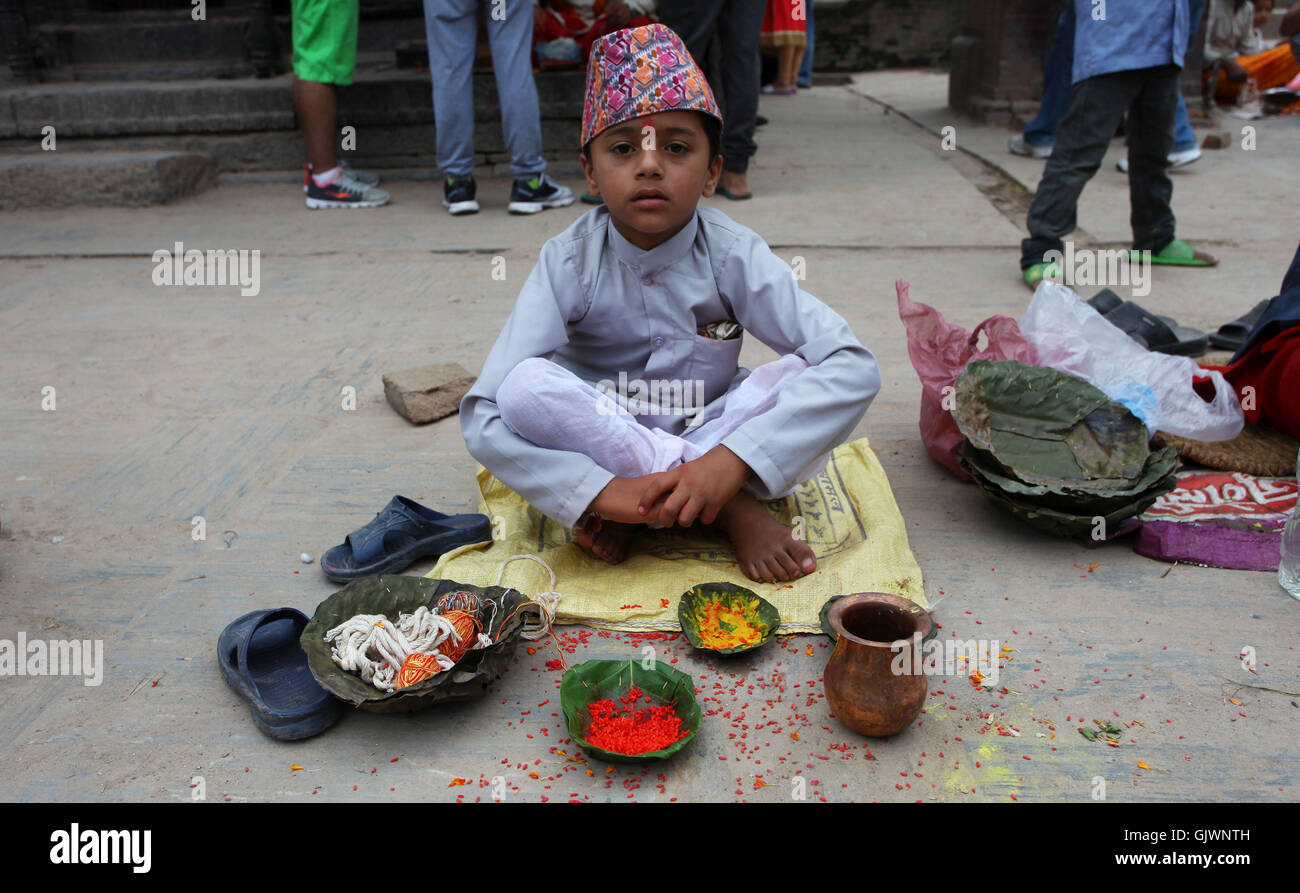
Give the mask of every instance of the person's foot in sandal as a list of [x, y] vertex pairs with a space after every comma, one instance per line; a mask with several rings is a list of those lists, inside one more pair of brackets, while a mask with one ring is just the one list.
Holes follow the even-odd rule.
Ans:
[[729, 199], [738, 201], [752, 198], [753, 194], [748, 186], [746, 173], [740, 173], [724, 170], [716, 189], [718, 193]]
[[[1218, 259], [1207, 253], [1198, 250], [1185, 241], [1175, 238], [1159, 252], [1153, 252], [1150, 259], [1151, 263], [1159, 265], [1168, 265], [1202, 267], [1215, 266], [1219, 263]], [[1135, 262], [1141, 262], [1144, 258], [1144, 252], [1135, 249], [1130, 252], [1130, 259]]]
[[1035, 289], [1042, 280], [1046, 279], [1058, 282], [1065, 282], [1065, 276], [1063, 267], [1055, 261], [1032, 264], [1023, 270], [1022, 275], [1023, 280], [1029, 288]]

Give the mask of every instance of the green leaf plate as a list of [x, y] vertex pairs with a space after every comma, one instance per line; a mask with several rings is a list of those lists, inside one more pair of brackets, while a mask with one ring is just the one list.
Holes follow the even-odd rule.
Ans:
[[1149, 455], [1149, 432], [1132, 412], [1083, 379], [1057, 370], [1013, 361], [980, 361], [971, 362], [955, 384], [952, 415], [961, 431], [973, 445], [992, 454], [996, 461], [1025, 483], [1090, 490], [1130, 490], [1138, 483]]
[[[760, 647], [770, 641], [780, 624], [780, 614], [776, 607], [749, 589], [732, 583], [716, 582], [700, 584], [683, 594], [679, 602], [678, 615], [683, 632], [692, 646], [698, 649], [722, 655], [738, 654]], [[704, 619], [707, 605], [719, 603], [743, 610], [749, 623], [759, 629], [762, 634], [759, 642], [720, 649], [702, 643], [700, 626]]]
[[[702, 711], [695, 697], [692, 677], [656, 660], [649, 669], [639, 660], [591, 660], [569, 668], [562, 679], [560, 691], [561, 706], [571, 738], [589, 754], [606, 762], [619, 763], [633, 763], [669, 759], [694, 740], [702, 722]], [[589, 704], [596, 700], [621, 698], [634, 686], [657, 703], [673, 705], [688, 734], [665, 749], [632, 755], [609, 751], [589, 743], [584, 736], [590, 724]]]
[[[491, 682], [507, 670], [524, 627], [541, 623], [542, 607], [518, 591], [497, 586], [481, 587], [451, 581], [403, 575], [364, 576], [339, 589], [320, 603], [299, 639], [315, 680], [334, 696], [370, 712], [407, 712], [426, 708], [440, 702], [482, 696]], [[332, 647], [323, 640], [326, 631], [358, 614], [382, 614], [392, 620], [421, 606], [433, 606], [443, 594], [464, 590], [491, 600], [497, 606], [485, 632], [495, 643], [486, 649], [469, 651], [452, 670], [441, 672], [408, 688], [387, 693], [336, 665], [330, 656]]]

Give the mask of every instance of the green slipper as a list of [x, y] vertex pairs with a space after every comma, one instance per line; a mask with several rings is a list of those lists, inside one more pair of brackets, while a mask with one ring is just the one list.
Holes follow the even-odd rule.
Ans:
[[[1218, 259], [1208, 254], [1199, 251], [1185, 241], [1175, 238], [1158, 253], [1152, 253], [1150, 260], [1152, 264], [1202, 267], [1215, 266], [1219, 263]], [[1140, 262], [1143, 258], [1143, 252], [1133, 249], [1130, 253], [1130, 259], [1135, 262]]]
[[1064, 272], [1060, 264], [1055, 262], [1039, 262], [1023, 270], [1023, 279], [1026, 285], [1032, 289], [1036, 288], [1039, 282], [1045, 279], [1049, 279], [1059, 282], [1065, 281]]

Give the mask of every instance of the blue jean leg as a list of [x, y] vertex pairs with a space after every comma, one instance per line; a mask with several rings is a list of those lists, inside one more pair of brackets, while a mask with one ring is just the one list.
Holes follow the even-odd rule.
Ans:
[[1174, 151], [1185, 151], [1196, 147], [1197, 143], [1196, 137], [1189, 121], [1185, 101], [1180, 89], [1178, 97], [1175, 124], [1175, 132]]
[[[1189, 122], [1185, 101], [1180, 90], [1176, 115], [1174, 151], [1185, 151], [1196, 147], [1197, 143], [1196, 137]], [[1194, 41], [1198, 35], [1201, 21], [1205, 10], [1206, 0], [1189, 0], [1189, 22], [1190, 40]]]
[[1024, 139], [1032, 146], [1050, 146], [1054, 143], [1057, 127], [1069, 107], [1071, 94], [1074, 46], [1074, 26], [1073, 3], [1067, 3], [1058, 20], [1056, 31], [1044, 68], [1043, 89], [1039, 113], [1024, 129]]
[[511, 172], [515, 178], [529, 179], [545, 171], [546, 163], [542, 156], [542, 138], [538, 96], [531, 66], [531, 49], [533, 33], [532, 0], [506, 0], [503, 18], [492, 17], [490, 4], [483, 5], [502, 115], [502, 126], [506, 144], [511, 156]]
[[814, 0], [809, 0], [805, 3], [806, 25], [806, 50], [797, 74], [796, 83], [798, 87], [812, 87], [812, 75], [814, 40]]
[[424, 0], [425, 19], [435, 118], [437, 164], [443, 176], [460, 177], [472, 175], [474, 160], [474, 121], [472, 70], [476, 51], [478, 7], [483, 6], [502, 111], [502, 125], [514, 177], [529, 178], [544, 171], [538, 97], [531, 69], [532, 7], [528, 0], [506, 0], [503, 19], [491, 16], [493, 5], [473, 0]]
[[473, 173], [473, 146], [474, 128], [472, 70], [477, 39], [477, 0], [423, 0], [435, 118], [437, 163], [443, 177], [466, 177]]

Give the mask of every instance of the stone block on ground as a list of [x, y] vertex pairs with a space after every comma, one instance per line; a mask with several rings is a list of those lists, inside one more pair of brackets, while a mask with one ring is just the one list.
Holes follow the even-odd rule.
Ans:
[[383, 375], [385, 394], [390, 405], [401, 415], [417, 425], [432, 422], [458, 411], [459, 403], [475, 381], [475, 377], [456, 362], [426, 365]]
[[210, 155], [194, 152], [143, 151], [70, 152], [54, 150], [0, 156], [0, 210], [88, 205], [109, 206], [143, 206], [160, 204], [176, 197], [197, 193], [217, 183], [217, 161]]
[[1207, 149], [1221, 149], [1228, 148], [1232, 142], [1232, 135], [1230, 131], [1215, 131], [1206, 135], [1202, 143], [1202, 148]]

